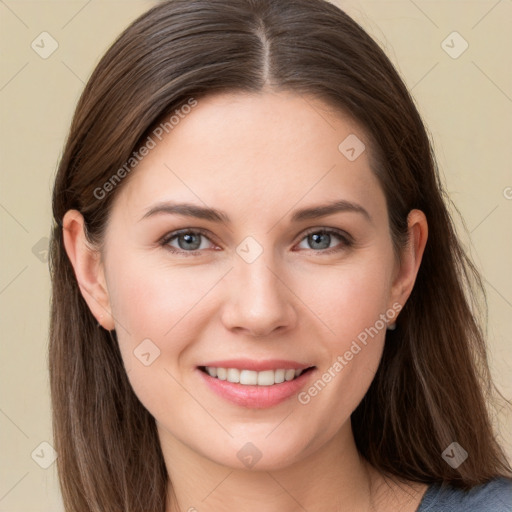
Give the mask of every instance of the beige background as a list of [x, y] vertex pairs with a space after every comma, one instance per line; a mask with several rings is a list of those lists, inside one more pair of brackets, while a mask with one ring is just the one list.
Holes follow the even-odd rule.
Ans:
[[[41, 1], [0, 0], [1, 48], [0, 87], [1, 123], [0, 142], [1, 154], [0, 227], [2, 242], [2, 264], [0, 268], [0, 296], [2, 316], [0, 391], [0, 512], [62, 511], [54, 463], [45, 469], [35, 462], [50, 461], [51, 450], [41, 442], [51, 442], [50, 406], [47, 366], [49, 280], [45, 252], [51, 219], [50, 196], [52, 181], [76, 101], [92, 69], [117, 34], [154, 2], [101, 0], [79, 1]], [[497, 383], [504, 394], [511, 400], [512, 280], [510, 266], [512, 259], [512, 180], [511, 163], [512, 79], [510, 53], [512, 46], [512, 0], [448, 1], [419, 0], [381, 1], [337, 1], [381, 43], [411, 89], [434, 140], [438, 160], [449, 192], [465, 221], [469, 235], [463, 237], [484, 276], [488, 292], [490, 360]], [[58, 49], [45, 60], [30, 47], [44, 30], [58, 42]], [[455, 30], [470, 46], [456, 59], [447, 54], [440, 44]], [[498, 417], [501, 436], [508, 452], [512, 454], [512, 414], [502, 411]], [[447, 41], [451, 53], [462, 50], [463, 40], [451, 37]]]

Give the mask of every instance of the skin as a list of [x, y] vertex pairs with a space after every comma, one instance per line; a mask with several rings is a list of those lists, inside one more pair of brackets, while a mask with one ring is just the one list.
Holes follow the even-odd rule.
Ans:
[[[427, 239], [427, 223], [423, 212], [414, 209], [408, 216], [410, 244], [403, 250], [401, 265], [393, 251], [385, 196], [370, 167], [369, 146], [355, 161], [349, 161], [337, 148], [350, 133], [365, 141], [365, 133], [353, 120], [316, 99], [290, 93], [266, 91], [260, 94], [220, 94], [204, 98], [142, 161], [117, 193], [102, 248], [92, 247], [84, 238], [82, 215], [69, 210], [63, 220], [65, 246], [84, 297], [98, 322], [106, 329], [116, 329], [124, 364], [135, 393], [157, 421], [158, 433], [175, 496], [170, 495], [167, 510], [229, 511], [234, 510], [275, 512], [342, 510], [415, 511], [427, 486], [410, 482], [397, 485], [371, 467], [357, 452], [349, 417], [366, 393], [380, 361], [387, 329], [383, 329], [305, 406], [294, 397], [268, 409], [250, 409], [235, 405], [212, 393], [198, 376], [196, 366], [209, 361], [238, 357], [293, 360], [317, 366], [311, 384], [351, 347], [353, 340], [395, 304], [404, 305], [411, 293]], [[217, 208], [229, 214], [230, 224], [166, 214], [140, 219], [154, 204], [169, 200]], [[347, 211], [291, 224], [290, 217], [296, 209], [342, 199], [359, 204], [369, 213], [370, 220], [360, 213]], [[167, 244], [181, 253], [173, 253], [158, 242], [164, 235], [183, 228], [208, 230], [196, 255], [187, 256], [187, 241], [175, 239]], [[355, 242], [350, 247], [335, 235], [319, 246], [307, 238], [309, 228], [331, 228], [348, 232]], [[147, 367], [134, 356], [133, 351], [147, 337], [160, 349], [160, 355]], [[250, 235], [264, 251], [250, 264], [236, 253], [237, 246]], [[261, 452], [261, 459], [250, 469], [237, 458], [238, 451], [249, 441]], [[326, 254], [326, 250], [337, 247], [339, 251]]]

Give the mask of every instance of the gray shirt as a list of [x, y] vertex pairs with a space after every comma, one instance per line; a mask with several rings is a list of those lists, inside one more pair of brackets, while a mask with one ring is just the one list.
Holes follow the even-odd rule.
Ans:
[[500, 477], [475, 487], [468, 491], [461, 490], [448, 485], [433, 484], [427, 490], [424, 495], [416, 512], [512, 512], [512, 479], [507, 479]]

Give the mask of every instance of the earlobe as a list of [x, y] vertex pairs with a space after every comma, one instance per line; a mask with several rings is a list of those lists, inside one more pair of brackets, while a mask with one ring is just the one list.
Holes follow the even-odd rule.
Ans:
[[92, 313], [100, 325], [110, 331], [115, 328], [110, 305], [110, 301], [100, 252], [87, 241], [85, 234], [85, 225], [83, 217], [77, 210], [68, 210], [63, 218], [63, 239], [66, 252], [73, 267], [80, 290]]
[[408, 241], [402, 252], [400, 267], [393, 284], [393, 298], [403, 306], [411, 294], [420, 266], [424, 252], [428, 236], [428, 225], [425, 214], [421, 210], [414, 209], [409, 212], [408, 217]]

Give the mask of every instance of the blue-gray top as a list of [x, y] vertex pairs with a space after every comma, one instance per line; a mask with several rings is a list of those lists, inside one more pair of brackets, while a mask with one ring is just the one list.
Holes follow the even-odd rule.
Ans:
[[425, 493], [416, 512], [512, 512], [512, 480], [504, 478], [496, 478], [486, 483], [475, 487], [469, 491], [465, 491], [446, 485], [434, 484], [429, 487]]

